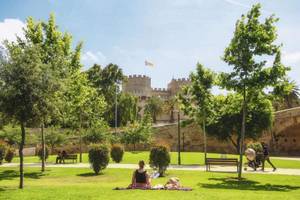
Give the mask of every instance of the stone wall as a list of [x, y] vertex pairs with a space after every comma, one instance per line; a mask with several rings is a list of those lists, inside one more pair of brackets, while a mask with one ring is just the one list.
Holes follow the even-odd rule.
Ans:
[[[263, 141], [269, 144], [270, 149], [273, 155], [288, 155], [290, 156], [295, 155], [300, 156], [300, 107], [297, 108], [295, 108], [277, 112], [276, 111], [275, 116], [274, 125], [272, 129], [263, 133], [262, 137], [257, 140], [259, 141]], [[204, 147], [203, 134], [200, 127], [196, 125], [190, 125], [184, 128], [181, 128], [181, 143], [185, 143], [180, 147], [186, 151], [203, 151]], [[154, 143], [161, 143], [168, 144], [173, 151], [177, 151], [177, 144], [178, 138], [177, 133], [177, 124], [173, 124], [171, 125], [160, 126], [155, 128], [155, 136]], [[208, 152], [227, 153], [237, 153], [235, 148], [230, 141], [224, 142], [219, 141], [211, 137], [207, 137], [207, 148]], [[244, 143], [250, 142], [249, 140]]]

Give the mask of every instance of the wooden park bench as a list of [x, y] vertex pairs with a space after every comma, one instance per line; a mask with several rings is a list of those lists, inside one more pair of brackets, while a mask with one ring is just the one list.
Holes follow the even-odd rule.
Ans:
[[205, 163], [206, 167], [206, 171], [210, 171], [210, 167], [211, 165], [228, 166], [235, 166], [237, 168], [237, 172], [239, 168], [239, 163], [238, 159], [234, 158], [206, 158]]
[[63, 163], [65, 163], [65, 160], [72, 160], [74, 164], [75, 160], [77, 164], [77, 154], [68, 154], [64, 156], [63, 159]]

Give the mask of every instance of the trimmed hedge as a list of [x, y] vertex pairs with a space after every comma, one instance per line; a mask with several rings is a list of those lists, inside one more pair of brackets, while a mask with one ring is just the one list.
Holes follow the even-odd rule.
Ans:
[[111, 152], [110, 153], [111, 157], [114, 162], [119, 163], [122, 161], [124, 153], [124, 149], [123, 146], [122, 146], [118, 144], [114, 144], [111, 148]]
[[107, 166], [109, 162], [109, 149], [107, 145], [92, 144], [94, 145], [90, 145], [90, 148], [88, 156], [89, 157], [89, 161], [96, 175], [98, 175], [100, 171], [104, 170]]
[[160, 172], [160, 177], [163, 177], [165, 174], [165, 172], [170, 163], [170, 156], [169, 149], [167, 146], [163, 145], [160, 145], [153, 147], [150, 152], [150, 159], [149, 157], [150, 162], [150, 166], [155, 169], [158, 169], [159, 174]]

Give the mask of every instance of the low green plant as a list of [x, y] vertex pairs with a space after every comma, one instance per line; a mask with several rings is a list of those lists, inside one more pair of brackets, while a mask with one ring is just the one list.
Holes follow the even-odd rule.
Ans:
[[11, 163], [12, 159], [13, 160], [15, 153], [15, 149], [11, 148], [8, 148], [5, 155], [5, 158], [4, 158], [6, 162]]
[[89, 149], [89, 153], [88, 155], [90, 164], [94, 171], [96, 175], [98, 175], [100, 171], [104, 170], [107, 166], [109, 162], [109, 149], [107, 145], [101, 144], [102, 145], [96, 144], [92, 144], [94, 145], [90, 145]]
[[[37, 151], [37, 156], [38, 156], [41, 161], [43, 157], [43, 153], [42, 148], [38, 148]], [[46, 145], [45, 147], [45, 160], [47, 160], [49, 156], [49, 149]]]
[[150, 159], [149, 157], [150, 162], [150, 166], [155, 169], [158, 169], [159, 174], [160, 172], [160, 177], [163, 177], [168, 166], [169, 166], [170, 162], [170, 156], [169, 149], [167, 146], [163, 145], [159, 145], [152, 148], [150, 152]]
[[5, 144], [4, 143], [0, 143], [0, 163], [1, 165], [5, 156], [6, 148], [7, 148]]
[[256, 153], [260, 152], [260, 154], [263, 150], [261, 143], [257, 142], [253, 142], [255, 143], [251, 143], [247, 144], [247, 148], [251, 148], [255, 150], [255, 152], [258, 152]]
[[122, 161], [124, 153], [124, 149], [123, 146], [122, 146], [118, 144], [114, 144], [111, 148], [111, 152], [110, 153], [111, 157], [114, 162], [119, 163]]

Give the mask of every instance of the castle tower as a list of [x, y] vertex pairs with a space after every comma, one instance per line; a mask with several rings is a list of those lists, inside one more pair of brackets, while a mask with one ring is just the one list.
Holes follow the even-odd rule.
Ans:
[[168, 85], [168, 91], [170, 91], [170, 95], [173, 96], [175, 96], [181, 89], [184, 85], [186, 85], [190, 84], [190, 80], [185, 78], [174, 79], [174, 77]]
[[126, 93], [127, 93], [140, 97], [150, 97], [151, 95], [152, 88], [151, 87], [151, 78], [144, 75], [130, 75], [127, 77], [127, 81], [125, 81], [122, 85], [122, 90]]

